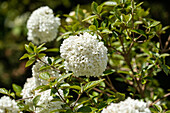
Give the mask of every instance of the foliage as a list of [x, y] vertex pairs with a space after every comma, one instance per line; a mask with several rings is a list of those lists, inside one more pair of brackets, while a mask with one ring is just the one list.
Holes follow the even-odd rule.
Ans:
[[[37, 46], [30, 42], [29, 44], [25, 44], [26, 53], [20, 58], [20, 60], [28, 58], [25, 67], [33, 65], [37, 60], [45, 64], [39, 69], [45, 71], [39, 75], [40, 79], [48, 81], [48, 84], [36, 87], [34, 91], [38, 91], [42, 92], [51, 89], [51, 94], [54, 98], [54, 101], [61, 101], [65, 104], [62, 105], [63, 109], [50, 111], [53, 112], [58, 111], [71, 113], [76, 111], [79, 112], [92, 112], [96, 113], [100, 112], [111, 103], [117, 103], [123, 100], [129, 96], [147, 101], [151, 101], [150, 108], [152, 112], [162, 112], [168, 113], [169, 105], [170, 102], [165, 98], [170, 95], [165, 93], [165, 91], [160, 87], [158, 82], [155, 78], [162, 69], [167, 76], [170, 74], [170, 67], [166, 63], [166, 58], [170, 55], [167, 53], [168, 49], [167, 44], [162, 44], [161, 37], [170, 26], [163, 27], [160, 22], [148, 17], [149, 10], [145, 10], [141, 7], [144, 2], [138, 3], [134, 2], [134, 0], [122, 0], [124, 1], [115, 0], [113, 1], [107, 1], [101, 4], [94, 2], [91, 5], [91, 12], [84, 11], [79, 4], [75, 10], [75, 15], [63, 15], [67, 18], [69, 18], [73, 21], [67, 22], [62, 18], [61, 25], [59, 31], [60, 36], [56, 38], [57, 43], [62, 41], [72, 35], [78, 35], [82, 33], [87, 32], [98, 36], [98, 39], [104, 43], [108, 50], [108, 62], [107, 69], [104, 71], [102, 76], [94, 78], [81, 77], [77, 77], [71, 72], [66, 72], [64, 66], [64, 59], [62, 59], [57, 54], [52, 56], [53, 60], [48, 59], [48, 63], [40, 59], [51, 53], [55, 53], [59, 51], [59, 48], [48, 48], [46, 43]], [[21, 87], [13, 83], [13, 89], [15, 93], [2, 88], [0, 89], [0, 93], [10, 96], [15, 99], [21, 97]], [[20, 109], [25, 112], [28, 111], [33, 112], [24, 102], [24, 98], [18, 100], [18, 105], [22, 106]], [[61, 75], [59, 78], [52, 77], [45, 69], [57, 70]], [[125, 84], [128, 86], [118, 90], [114, 85], [113, 80], [117, 83]], [[33, 102], [34, 107], [42, 107], [37, 105], [40, 100], [40, 95], [34, 97]], [[61, 96], [59, 89], [62, 89], [64, 93], [64, 97]], [[153, 38], [158, 38], [158, 42], [153, 41]], [[156, 103], [158, 99], [161, 103], [159, 106]], [[122, 92], [121, 89], [126, 90], [126, 92]], [[58, 96], [55, 96], [57, 92]]]

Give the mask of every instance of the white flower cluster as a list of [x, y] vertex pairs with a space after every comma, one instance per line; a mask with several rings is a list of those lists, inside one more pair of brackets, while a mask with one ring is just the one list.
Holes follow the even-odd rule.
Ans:
[[28, 36], [28, 38], [26, 38], [36, 44], [40, 44], [44, 42], [48, 42], [54, 40], [56, 38], [58, 31], [58, 29], [61, 23], [60, 22], [60, 18], [56, 17], [54, 17], [53, 11], [47, 6], [43, 6], [45, 7], [41, 7], [34, 11], [29, 18], [27, 22]]
[[[42, 92], [38, 92], [41, 90], [33, 90], [37, 87], [41, 85], [47, 85], [48, 83], [49, 82], [44, 80], [40, 78], [39, 77], [40, 73], [44, 72], [48, 72], [50, 75], [50, 76], [58, 78], [60, 76], [58, 72], [51, 69], [47, 69], [41, 70], [39, 69], [45, 64], [43, 63], [48, 63], [48, 61], [48, 57], [44, 57], [40, 59], [44, 62], [39, 61], [38, 60], [32, 68], [32, 73], [33, 77], [27, 79], [27, 82], [25, 83], [21, 94], [23, 99], [25, 100], [25, 104], [29, 105], [30, 109], [31, 109], [36, 113], [47, 113], [53, 110], [57, 109], [61, 109], [62, 107], [63, 102], [62, 101], [58, 101], [52, 102], [50, 101], [53, 100], [53, 96], [49, 95], [51, 94], [51, 89]], [[40, 99], [37, 105], [42, 106], [40, 107], [36, 107], [36, 109], [33, 105], [33, 100], [37, 95], [41, 95]], [[60, 88], [58, 91], [59, 91], [60, 95], [64, 98], [63, 92]], [[54, 94], [58, 96], [58, 93]], [[50, 59], [53, 61], [53, 59], [51, 58], [49, 58]], [[56, 113], [58, 113], [57, 111]]]
[[111, 103], [106, 109], [105, 107], [101, 113], [151, 113], [151, 111], [149, 109], [148, 104], [144, 102], [141, 100], [142, 101], [132, 99], [129, 97], [124, 101], [122, 101], [118, 103]]
[[[31, 107], [33, 107], [32, 101], [33, 99], [32, 98], [34, 97], [35, 93], [34, 94], [33, 90], [40, 85], [36, 84], [36, 82], [35, 77], [30, 77], [32, 78], [27, 78], [27, 81], [25, 83], [21, 93], [23, 99], [25, 99], [25, 101], [25, 103]], [[26, 99], [24, 98], [28, 98]]]
[[[35, 63], [35, 64], [32, 68], [32, 74], [34, 78], [35, 76], [36, 83], [40, 85], [44, 85], [48, 84], [48, 81], [44, 80], [40, 78], [39, 77], [40, 74], [44, 72], [48, 72], [49, 73], [51, 77], [58, 77], [61, 75], [56, 71], [51, 69], [47, 69], [43, 70], [40, 71], [40, 68], [45, 64], [42, 62], [48, 63], [48, 59], [47, 61], [48, 57], [43, 57], [41, 60], [44, 62], [39, 61]], [[52, 58], [49, 59], [54, 60]]]
[[16, 102], [14, 101], [16, 100], [9, 99], [11, 98], [7, 96], [3, 96], [2, 98], [1, 96], [0, 103], [0, 113], [19, 113], [20, 112], [19, 107], [18, 107]]
[[64, 66], [65, 64], [65, 69], [68, 71], [73, 71], [75, 76], [82, 76], [86, 75], [88, 77], [92, 76], [96, 77], [102, 75], [104, 70], [106, 69], [108, 57], [107, 56], [107, 49], [104, 45], [103, 42], [99, 42], [96, 35], [92, 36], [92, 35], [86, 32], [81, 35], [81, 34], [78, 36], [71, 36], [63, 41], [63, 43], [60, 47], [60, 49], [61, 57], [65, 59]]
[[[51, 102], [51, 100], [55, 99], [50, 95], [51, 91], [51, 89], [41, 92], [39, 92], [39, 90], [34, 91], [36, 92], [32, 91], [37, 87], [40, 86], [36, 84], [36, 82], [35, 77], [31, 77], [33, 78], [28, 78], [26, 84], [25, 82], [24, 87], [21, 94], [24, 100], [25, 100], [25, 104], [29, 105], [30, 108], [33, 109], [34, 112], [37, 113], [44, 113], [49, 112], [56, 109], [62, 109], [62, 106], [60, 106], [64, 103], [61, 101], [57, 101]], [[36, 104], [42, 107], [36, 107], [36, 109], [33, 105], [33, 100], [37, 95], [41, 95], [39, 102]], [[63, 92], [63, 91], [59, 89], [60, 96], [61, 95], [64, 99]], [[58, 93], [55, 94], [58, 96]], [[58, 113], [57, 111], [56, 113]]]
[[[43, 106], [41, 107], [36, 107], [35, 112], [36, 113], [47, 113], [56, 109], [62, 109], [62, 106], [60, 106], [64, 103], [60, 101], [56, 101], [52, 102], [53, 98], [54, 99], [51, 95], [50, 97], [51, 89], [48, 90], [44, 91], [45, 92], [37, 93], [37, 95], [41, 95], [40, 100], [37, 104], [39, 106]], [[63, 98], [63, 92], [64, 91], [60, 90], [59, 91]], [[56, 112], [54, 113], [58, 113], [60, 112]], [[56, 95], [58, 95], [57, 92]]]

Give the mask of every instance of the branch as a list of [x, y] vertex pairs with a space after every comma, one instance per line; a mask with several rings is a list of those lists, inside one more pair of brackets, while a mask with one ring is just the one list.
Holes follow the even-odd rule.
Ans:
[[129, 55], [132, 48], [134, 44], [142, 35], [139, 36], [139, 38], [138, 36], [136, 40], [132, 40], [134, 41], [132, 42], [127, 53]]
[[[95, 91], [106, 94], [106, 95], [110, 96], [111, 95], [99, 89], [95, 88], [93, 88]], [[83, 82], [87, 83], [88, 82], [78, 77], [74, 76], [71, 76], [77, 79], [81, 82]], [[99, 87], [100, 87], [100, 86], [99, 85]]]
[[53, 66], [45, 62], [39, 58], [37, 58], [38, 60], [47, 65], [54, 69], [56, 71], [60, 72], [60, 70]]
[[114, 92], [118, 92], [117, 91], [114, 87], [108, 75], [106, 76], [109, 82], [109, 83], [105, 80], [107, 85], [111, 87], [111, 88]]
[[166, 93], [168, 94], [165, 94], [162, 98], [158, 99], [149, 105], [150, 106], [152, 106], [161, 100], [169, 96], [170, 96], [170, 93]]
[[16, 100], [17, 101], [28, 99], [33, 98], [33, 96], [29, 97]]

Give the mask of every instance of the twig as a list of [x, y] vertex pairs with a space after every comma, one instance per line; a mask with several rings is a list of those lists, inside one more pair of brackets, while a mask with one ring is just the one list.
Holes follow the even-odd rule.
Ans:
[[166, 93], [168, 94], [165, 94], [162, 98], [158, 99], [149, 105], [150, 106], [152, 106], [161, 100], [169, 96], [170, 96], [170, 93]]
[[28, 99], [33, 98], [33, 96], [29, 97], [16, 100], [17, 101]]
[[72, 111], [73, 109], [66, 101], [61, 95], [57, 88], [55, 87], [57, 90], [57, 92], [62, 101], [67, 104], [70, 108]]
[[[111, 95], [99, 89], [95, 88], [93, 88], [94, 90], [98, 92], [107, 94], [109, 96]], [[79, 81], [87, 83], [88, 82], [78, 77], [74, 76], [71, 76], [78, 79]], [[99, 85], [99, 87], [100, 87], [100, 86]]]
[[160, 34], [158, 38], [159, 40], [161, 51], [163, 49], [162, 40], [161, 41], [161, 37]]
[[39, 58], [37, 58], [38, 60], [45, 64], [49, 66], [55, 70], [59, 72], [60, 72], [60, 70], [49, 64], [45, 62]]
[[80, 93], [77, 98], [73, 106], [74, 108], [76, 104], [77, 103], [81, 96], [81, 93]]
[[113, 49], [119, 53], [123, 56], [125, 54], [123, 53], [122, 52], [118, 50], [114, 47], [108, 45], [108, 47]]
[[125, 56], [126, 52], [123, 42], [124, 43], [122, 39], [122, 37], [119, 38], [119, 39], [121, 43], [123, 50]]
[[[117, 91], [114, 87], [108, 75], [106, 76], [110, 84], [109, 85], [114, 92], [118, 92]], [[107, 82], [107, 81], [106, 80], [106, 82]]]
[[127, 53], [129, 55], [130, 52], [134, 44], [142, 35], [139, 36], [139, 38], [138, 36], [136, 40], [132, 40], [134, 41], [132, 42]]

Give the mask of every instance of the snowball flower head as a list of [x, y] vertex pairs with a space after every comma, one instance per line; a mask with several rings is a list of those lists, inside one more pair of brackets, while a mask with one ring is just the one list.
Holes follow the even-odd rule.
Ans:
[[[52, 101], [54, 98], [50, 95], [51, 91], [51, 89], [41, 92], [38, 91], [40, 90], [36, 90], [34, 91], [35, 88], [39, 86], [36, 82], [35, 77], [30, 77], [32, 78], [28, 78], [26, 84], [25, 82], [24, 87], [21, 94], [23, 99], [25, 100], [25, 104], [29, 105], [30, 108], [35, 110], [33, 111], [36, 113], [47, 113], [55, 109], [61, 109], [62, 107], [61, 105], [64, 103], [61, 101], [56, 101], [52, 102]], [[37, 105], [41, 105], [44, 107], [36, 107], [36, 109], [33, 105], [33, 100], [36, 96], [40, 95], [41, 95], [40, 99], [37, 104]], [[59, 91], [60, 95], [64, 98], [63, 92], [60, 88], [58, 91]], [[58, 93], [54, 94], [58, 96]], [[56, 113], [58, 113], [57, 111]]]
[[[44, 62], [38, 61], [36, 62], [34, 66], [33, 64], [32, 70], [32, 74], [34, 78], [35, 76], [36, 83], [40, 85], [47, 85], [48, 83], [49, 82], [40, 78], [39, 77], [40, 74], [44, 72], [48, 72], [49, 73], [51, 77], [56, 77], [57, 79], [60, 75], [57, 71], [50, 68], [48, 69], [40, 70], [41, 67], [45, 65], [43, 62], [48, 63], [48, 58], [49, 57], [43, 57], [41, 60]], [[50, 58], [49, 59], [53, 60], [54, 59]]]
[[65, 59], [64, 66], [65, 64], [65, 69], [68, 71], [73, 71], [75, 76], [84, 76], [84, 75], [88, 77], [92, 76], [96, 77], [102, 75], [104, 70], [106, 69], [107, 63], [107, 58], [108, 60], [107, 53], [107, 48], [105, 47], [103, 42], [99, 42], [96, 35], [92, 36], [92, 35], [86, 32], [81, 35], [81, 34], [78, 36], [71, 36], [63, 41], [63, 42], [60, 48], [61, 57]]
[[130, 97], [128, 98], [124, 101], [122, 101], [118, 103], [111, 103], [108, 107], [103, 109], [101, 113], [151, 113], [151, 111], [149, 109], [148, 104], [144, 102], [141, 100], [142, 101], [131, 99]]
[[1, 96], [0, 103], [0, 113], [19, 113], [20, 112], [19, 107], [18, 107], [16, 102], [14, 102], [16, 101], [11, 99], [7, 96], [3, 96], [2, 98]]
[[24, 98], [28, 98], [29, 99], [25, 99], [25, 103], [29, 105], [30, 106], [32, 106], [32, 101], [33, 99], [29, 97], [33, 97], [35, 94], [33, 91], [35, 88], [39, 86], [36, 82], [35, 77], [30, 77], [32, 78], [27, 78], [27, 81], [25, 83], [21, 93], [23, 100]]
[[[50, 95], [51, 91], [51, 89], [44, 91], [36, 94], [35, 96], [40, 95], [41, 96], [39, 102], [36, 104], [44, 107], [36, 107], [34, 111], [36, 113], [49, 113], [49, 112], [54, 110], [57, 109], [62, 109], [62, 106], [60, 105], [65, 104], [61, 101], [51, 101], [54, 99], [53, 96]], [[64, 98], [63, 92], [60, 88], [58, 91], [59, 91], [60, 95]], [[58, 93], [55, 94], [58, 96]], [[56, 112], [54, 113], [58, 113], [60, 112]]]
[[36, 44], [40, 44], [44, 42], [48, 42], [54, 40], [56, 38], [58, 31], [59, 25], [61, 24], [60, 22], [60, 18], [56, 17], [54, 17], [53, 11], [47, 6], [43, 6], [45, 7], [41, 7], [34, 11], [29, 18], [27, 22], [28, 36], [28, 38], [26, 38]]

